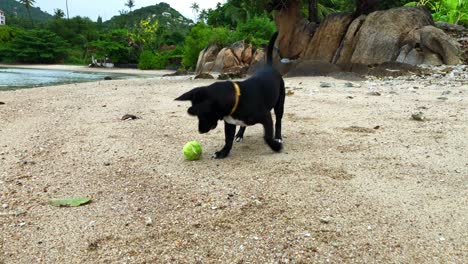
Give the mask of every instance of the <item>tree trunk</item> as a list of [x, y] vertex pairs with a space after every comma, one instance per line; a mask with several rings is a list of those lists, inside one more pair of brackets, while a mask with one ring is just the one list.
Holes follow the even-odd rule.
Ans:
[[29, 17], [31, 22], [31, 26], [34, 27], [34, 23], [31, 15], [30, 8], [27, 8], [28, 14]]
[[309, 21], [313, 23], [319, 23], [318, 18], [318, 0], [309, 0]]
[[311, 23], [300, 14], [300, 0], [290, 0], [283, 2], [286, 5], [280, 8], [275, 18], [275, 20], [279, 34], [277, 40], [277, 44], [279, 51], [280, 58], [287, 58], [291, 60], [294, 60], [300, 57], [315, 31], [317, 27], [317, 24]]
[[66, 0], [66, 4], [67, 14], [67, 19], [69, 19], [69, 13], [68, 4], [68, 0]]

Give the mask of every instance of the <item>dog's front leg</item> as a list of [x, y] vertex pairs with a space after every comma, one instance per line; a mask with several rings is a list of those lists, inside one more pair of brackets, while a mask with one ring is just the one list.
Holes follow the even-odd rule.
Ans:
[[225, 122], [225, 143], [224, 147], [213, 155], [213, 158], [220, 159], [227, 157], [232, 147], [235, 134], [236, 126]]
[[277, 152], [281, 151], [282, 147], [282, 143], [279, 141], [273, 139], [273, 123], [272, 118], [270, 113], [267, 113], [269, 114], [265, 116], [264, 122], [263, 120], [262, 124], [264, 128], [264, 139], [265, 141], [270, 147], [273, 151]]

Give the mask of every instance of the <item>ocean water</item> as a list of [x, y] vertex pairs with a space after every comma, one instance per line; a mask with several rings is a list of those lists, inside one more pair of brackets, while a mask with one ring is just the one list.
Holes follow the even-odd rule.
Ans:
[[46, 86], [93, 81], [102, 80], [107, 76], [109, 76], [113, 79], [125, 79], [138, 78], [143, 76], [133, 75], [109, 73], [103, 73], [81, 72], [58, 70], [23, 69], [15, 68], [0, 68], [0, 91], [5, 90], [11, 90]]

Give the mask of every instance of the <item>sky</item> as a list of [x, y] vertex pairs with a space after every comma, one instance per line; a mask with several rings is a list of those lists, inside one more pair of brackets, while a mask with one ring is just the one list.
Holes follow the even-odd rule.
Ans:
[[[104, 21], [110, 19], [111, 17], [119, 14], [119, 10], [128, 9], [125, 4], [128, 0], [68, 0], [69, 14], [70, 17], [79, 16], [85, 16], [90, 18], [96, 22], [98, 16], [102, 17]], [[187, 18], [194, 20], [194, 14], [190, 8], [191, 4], [194, 2], [198, 3], [200, 9], [214, 8], [218, 2], [224, 3], [226, 0], [168, 0], [164, 1], [148, 0], [135, 0], [135, 7], [131, 10], [134, 10], [142, 7], [156, 4], [160, 2], [165, 2], [178, 11]], [[66, 13], [66, 0], [35, 0], [35, 7], [39, 7], [50, 14], [54, 15], [54, 9], [60, 8]]]

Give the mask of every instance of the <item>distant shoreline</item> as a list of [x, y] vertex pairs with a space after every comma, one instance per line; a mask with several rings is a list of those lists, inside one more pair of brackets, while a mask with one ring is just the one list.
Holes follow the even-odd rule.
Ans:
[[154, 75], [159, 75], [170, 74], [174, 72], [169, 70], [141, 70], [137, 69], [117, 68], [91, 68], [87, 66], [68, 65], [56, 64], [49, 65], [39, 64], [0, 64], [0, 67], [5, 68], [12, 68], [33, 69], [56, 70], [78, 71], [81, 72], [90, 72], [113, 73], [132, 74], [139, 75], [143, 74]]

